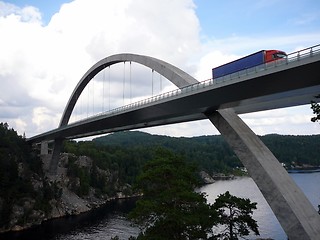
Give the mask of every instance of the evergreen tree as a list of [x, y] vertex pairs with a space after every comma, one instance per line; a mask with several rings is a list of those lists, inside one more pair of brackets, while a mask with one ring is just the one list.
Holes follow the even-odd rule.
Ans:
[[143, 172], [137, 177], [137, 187], [143, 192], [143, 198], [137, 202], [136, 208], [130, 213], [129, 217], [141, 227], [141, 232], [137, 239], [155, 239], [159, 240], [176, 239], [182, 240], [187, 239], [205, 239], [212, 234], [212, 228], [215, 223], [216, 217], [215, 212], [211, 205], [207, 204], [206, 199], [204, 194], [195, 192], [194, 189], [197, 185], [197, 180], [194, 169], [185, 163], [182, 158], [166, 150], [161, 149], [157, 153], [155, 159], [147, 163], [143, 169]]
[[[313, 110], [313, 114], [315, 114], [315, 116], [310, 119], [312, 120], [310, 121], [315, 122], [320, 120], [320, 104], [315, 101], [312, 101], [311, 104], [311, 109]], [[319, 95], [317, 96], [316, 97], [316, 98], [320, 98], [320, 95]]]
[[228, 190], [226, 193], [219, 195], [214, 204], [213, 205], [214, 209], [218, 211], [219, 225], [222, 225], [225, 229], [219, 234], [215, 236], [219, 239], [228, 240], [234, 240], [238, 239], [238, 236], [247, 236], [252, 230], [257, 236], [259, 233], [257, 222], [252, 218], [253, 209], [256, 209], [256, 203], [253, 203], [248, 199], [241, 198], [231, 195]]

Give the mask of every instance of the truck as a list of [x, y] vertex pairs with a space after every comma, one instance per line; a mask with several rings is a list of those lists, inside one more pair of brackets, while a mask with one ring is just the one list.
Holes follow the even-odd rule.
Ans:
[[277, 50], [262, 50], [260, 51], [252, 54], [231, 62], [222, 65], [212, 69], [212, 78], [214, 79], [240, 71], [250, 68], [255, 67], [259, 65], [283, 59], [287, 57], [287, 55], [285, 52]]

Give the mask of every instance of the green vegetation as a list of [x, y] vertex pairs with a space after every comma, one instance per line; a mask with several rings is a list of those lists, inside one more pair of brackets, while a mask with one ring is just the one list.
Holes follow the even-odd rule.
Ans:
[[[315, 116], [311, 118], [312, 123], [313, 122], [317, 122], [320, 121], [320, 104], [315, 101], [311, 101], [311, 109], [313, 110], [313, 114], [315, 114]], [[320, 215], [320, 205], [318, 205], [318, 212]], [[320, 95], [319, 95], [317, 96], [316, 97], [316, 98], [320, 98]]]
[[219, 195], [214, 204], [213, 203], [213, 207], [218, 213], [218, 225], [222, 225], [224, 230], [219, 234], [215, 236], [221, 239], [226, 239], [235, 240], [239, 237], [248, 236], [251, 230], [257, 235], [259, 235], [259, 232], [257, 223], [252, 217], [253, 212], [256, 208], [257, 203], [251, 203], [250, 199], [239, 198], [231, 195], [228, 190], [226, 193]]
[[[121, 132], [108, 135], [103, 137], [97, 138], [93, 140], [98, 146], [119, 147], [126, 151], [131, 151], [135, 152], [142, 151], [146, 152], [153, 148], [160, 146], [172, 151], [183, 156], [187, 162], [194, 163], [200, 170], [204, 170], [210, 173], [216, 172], [229, 174], [234, 172], [237, 167], [242, 167], [242, 164], [224, 140], [222, 136], [218, 135], [210, 136], [204, 136], [188, 138], [177, 138], [165, 136], [151, 135], [146, 132]], [[295, 136], [271, 134], [260, 137], [262, 140], [278, 159], [281, 162], [286, 164], [287, 166], [308, 164], [314, 166], [320, 166], [320, 156], [315, 149], [320, 149], [320, 135], [302, 136]], [[143, 161], [139, 165], [146, 160], [141, 154]], [[150, 154], [147, 159], [150, 159]]]
[[262, 137], [263, 141], [278, 159], [281, 162], [285, 164], [290, 167], [290, 165], [299, 166], [305, 165], [320, 166], [320, 156], [315, 149], [320, 149], [320, 135], [302, 136], [291, 136], [271, 134], [272, 135], [267, 135]]
[[[187, 162], [192, 163], [199, 166], [200, 170], [205, 170], [211, 173], [215, 172], [222, 173], [228, 173], [232, 172], [234, 168], [242, 166], [240, 162], [223, 138], [219, 136], [207, 136], [188, 138], [183, 137], [179, 138], [164, 136], [153, 135], [146, 133], [136, 131], [129, 131], [125, 132], [121, 132], [108, 135], [104, 137], [94, 139], [93, 142], [94, 142], [101, 146], [108, 146], [121, 147], [129, 151], [137, 152], [142, 151], [146, 153], [155, 148], [160, 147], [158, 146], [165, 148], [183, 156]], [[150, 154], [147, 158], [150, 159]]]
[[194, 188], [198, 183], [195, 174], [195, 169], [187, 165], [180, 156], [177, 156], [167, 150], [159, 150], [156, 158], [146, 164], [141, 175], [137, 178], [137, 188], [143, 191], [144, 197], [140, 200], [138, 200], [136, 208], [131, 213], [129, 217], [142, 227], [142, 232], [137, 239], [206, 239], [207, 234], [212, 233], [212, 229], [215, 219], [214, 212], [210, 206], [206, 203], [206, 199], [204, 193], [195, 193]]
[[[118, 146], [97, 145], [96, 143], [88, 141], [84, 142], [65, 141], [63, 151], [68, 153], [75, 154], [74, 158], [69, 158], [68, 167], [68, 176], [71, 177], [80, 179], [80, 186], [76, 185], [72, 188], [78, 195], [83, 196], [87, 195], [90, 187], [95, 188], [97, 195], [106, 194], [110, 196], [114, 196], [117, 190], [122, 186], [128, 184], [132, 185], [136, 177], [140, 171], [144, 163], [151, 158], [152, 152], [145, 149], [141, 150], [137, 148], [129, 149]], [[79, 166], [76, 162], [76, 159], [80, 156], [87, 156], [91, 158], [93, 164], [88, 168]], [[129, 195], [132, 194], [129, 188], [124, 193]]]
[[[312, 101], [311, 104], [311, 109], [313, 110], [313, 114], [315, 114], [315, 116], [311, 118], [311, 121], [314, 122], [320, 121], [320, 104], [315, 101]], [[320, 98], [320, 95], [319, 95], [317, 96], [316, 97], [316, 98]]]
[[[136, 187], [143, 192], [143, 198], [137, 201], [136, 208], [128, 215], [134, 222], [140, 226], [141, 231], [137, 239], [155, 239], [159, 240], [174, 239], [180, 240], [195, 239], [238, 239], [238, 236], [248, 236], [251, 230], [257, 235], [259, 235], [258, 226], [256, 222], [252, 217], [253, 210], [256, 209], [256, 203], [251, 203], [249, 199], [239, 198], [231, 195], [227, 192], [219, 196], [214, 205], [207, 203], [205, 194], [193, 191], [199, 183], [195, 175], [195, 169], [184, 161], [182, 157], [164, 149], [158, 149], [156, 158], [148, 162], [144, 167], [142, 173], [138, 176]], [[213, 230], [213, 226], [223, 226], [227, 224], [227, 231], [221, 230]]]
[[[35, 200], [34, 206], [45, 213], [48, 213], [51, 209], [50, 204], [47, 202], [53, 197], [57, 197], [55, 190], [59, 191], [53, 187], [49, 186], [47, 182], [43, 179], [42, 163], [30, 146], [23, 137], [17, 135], [16, 131], [9, 128], [8, 124], [4, 123], [0, 123], [0, 227], [5, 227], [9, 225], [11, 212], [14, 205], [23, 205], [25, 201]], [[27, 221], [29, 216], [27, 214], [20, 219], [21, 222]], [[31, 181], [39, 182], [39, 186], [36, 190]]]

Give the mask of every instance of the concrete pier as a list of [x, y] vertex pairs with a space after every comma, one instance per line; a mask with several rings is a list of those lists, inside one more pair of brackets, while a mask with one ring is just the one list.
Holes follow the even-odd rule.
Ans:
[[320, 240], [320, 216], [300, 189], [268, 148], [264, 144], [256, 134], [252, 131], [232, 109], [219, 110], [211, 114], [206, 115], [224, 137], [242, 162], [257, 185], [276, 216], [287, 235], [290, 240]]

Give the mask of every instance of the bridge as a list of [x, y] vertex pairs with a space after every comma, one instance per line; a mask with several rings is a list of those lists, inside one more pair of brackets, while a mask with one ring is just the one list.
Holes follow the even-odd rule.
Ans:
[[[163, 125], [205, 119], [209, 119], [224, 137], [247, 169], [250, 175], [256, 183], [290, 239], [318, 239], [320, 235], [320, 218], [316, 211], [279, 162], [270, 151], [241, 119], [237, 114], [308, 104], [320, 93], [320, 45], [289, 54], [286, 59], [265, 64], [216, 79], [211, 79], [199, 82], [188, 74], [170, 64], [155, 58], [132, 54], [118, 54], [103, 59], [91, 67], [80, 80], [72, 94], [64, 111], [58, 128], [27, 139], [33, 143], [46, 142], [52, 140], [56, 141], [50, 167], [51, 174], [55, 173], [58, 163], [61, 146], [63, 139], [71, 139], [119, 131]], [[102, 70], [120, 62], [135, 62], [143, 65], [159, 73], [176, 85], [178, 89], [158, 95], [92, 116], [69, 124], [70, 117], [81, 94], [90, 81]]]

